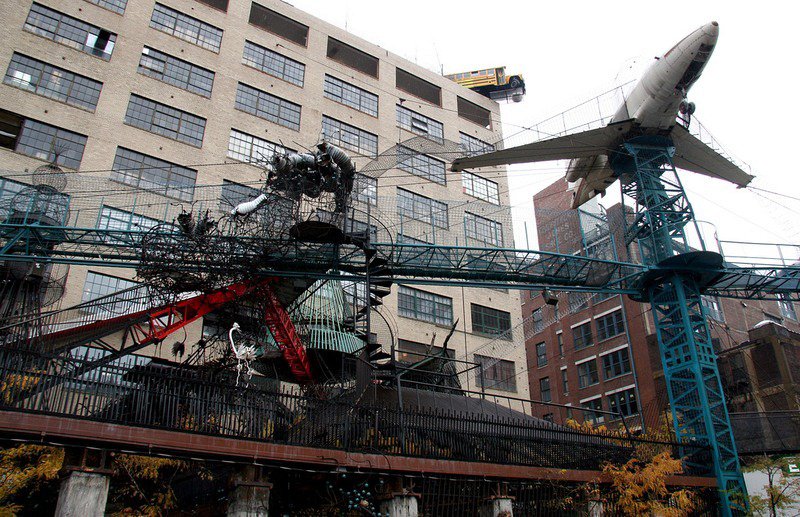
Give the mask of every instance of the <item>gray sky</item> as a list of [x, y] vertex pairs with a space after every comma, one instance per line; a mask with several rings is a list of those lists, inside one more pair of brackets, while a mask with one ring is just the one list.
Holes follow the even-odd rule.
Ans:
[[[800, 198], [799, 168], [792, 151], [800, 146], [796, 139], [800, 109], [796, 52], [800, 49], [800, 2], [680, 1], [660, 3], [636, 1], [510, 2], [438, 1], [296, 0], [289, 3], [436, 72], [450, 73], [506, 65], [508, 73], [523, 73], [528, 93], [522, 104], [503, 104], [504, 134], [510, 134], [591, 98], [630, 77], [633, 62], [640, 69], [656, 55], [661, 55], [699, 26], [716, 19], [720, 25], [719, 42], [702, 77], [693, 87], [688, 97], [697, 104], [696, 116], [728, 151], [749, 165], [756, 179], [751, 185]], [[770, 242], [800, 242], [800, 201], [769, 194], [737, 189], [729, 184], [684, 172], [681, 176], [699, 219], [714, 222], [722, 239]], [[531, 195], [563, 175], [563, 163], [515, 166], [509, 170], [518, 247], [524, 247], [522, 220], [527, 220], [533, 240]]]

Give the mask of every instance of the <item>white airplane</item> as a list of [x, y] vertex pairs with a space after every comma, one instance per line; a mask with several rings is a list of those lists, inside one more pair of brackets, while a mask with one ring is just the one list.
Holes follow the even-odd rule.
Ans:
[[711, 22], [692, 32], [651, 65], [616, 112], [607, 126], [475, 156], [455, 159], [452, 166], [453, 171], [499, 165], [571, 159], [565, 178], [574, 183], [572, 208], [576, 208], [598, 194], [602, 194], [617, 178], [609, 165], [609, 156], [619, 151], [620, 145], [627, 139], [642, 135], [659, 135], [669, 137], [677, 149], [672, 161], [676, 167], [729, 181], [741, 187], [747, 186], [753, 177], [690, 133], [684, 126], [677, 123], [676, 118], [680, 112], [687, 120], [694, 110], [694, 105], [686, 100], [687, 92], [700, 76], [717, 42], [719, 30], [718, 22]]

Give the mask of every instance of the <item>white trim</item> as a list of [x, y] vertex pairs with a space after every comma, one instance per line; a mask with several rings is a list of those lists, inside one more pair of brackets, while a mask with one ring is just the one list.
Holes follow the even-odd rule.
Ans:
[[577, 327], [587, 323], [591, 321], [592, 319], [591, 317], [583, 320], [570, 326], [571, 329], [573, 329]]
[[558, 335], [563, 333], [563, 331], [564, 330], [560, 329], [555, 332], [557, 336]]
[[566, 366], [562, 366], [561, 365], [560, 370], [567, 370], [568, 367]]
[[623, 391], [633, 388], [635, 388], [635, 384], [631, 384], [626, 386], [612, 390], [607, 391], [606, 390], [605, 395], [610, 395]]
[[598, 354], [599, 357], [610, 354], [623, 349], [628, 348], [628, 343], [624, 344], [616, 347], [605, 351]]
[[620, 305], [616, 306], [616, 307], [594, 315], [593, 318], [596, 319], [607, 315], [621, 309], [623, 307]]
[[602, 396], [602, 394], [597, 394], [599, 395], [592, 396], [582, 399], [579, 400], [579, 403], [582, 404], [593, 400], [600, 399]]
[[574, 362], [575, 367], [576, 366], [585, 362], [596, 359], [598, 357], [595, 355], [593, 355], [588, 357]]

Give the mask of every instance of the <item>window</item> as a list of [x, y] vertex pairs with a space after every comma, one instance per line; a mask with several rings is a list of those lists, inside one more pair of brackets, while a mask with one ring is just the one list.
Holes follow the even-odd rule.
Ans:
[[583, 402], [580, 406], [588, 410], [583, 412], [585, 421], [588, 421], [594, 424], [598, 424], [604, 422], [604, 415], [599, 412], [603, 410], [602, 404], [602, 400], [599, 396], [598, 398]]
[[360, 111], [376, 117], [378, 116], [378, 96], [372, 93], [326, 74], [324, 85], [324, 95], [328, 98]]
[[569, 393], [569, 389], [568, 376], [567, 369], [562, 369], [561, 371], [561, 375], [563, 394], [566, 395]]
[[538, 308], [532, 311], [531, 319], [533, 327], [533, 332], [536, 333], [542, 332], [544, 330], [543, 313], [542, 308]]
[[116, 39], [116, 35], [110, 32], [54, 10], [37, 3], [33, 3], [24, 27], [25, 30], [54, 41], [106, 60], [110, 59]]
[[[510, 313], [472, 303], [471, 306], [472, 330], [475, 333], [486, 334], [494, 336], [499, 336], [511, 330]], [[505, 335], [504, 338], [511, 339], [511, 335]]]
[[280, 145], [239, 131], [235, 129], [231, 129], [227, 156], [234, 159], [244, 162], [257, 164], [267, 162], [274, 154], [285, 154], [288, 150]]
[[559, 355], [563, 357], [564, 356], [563, 337], [563, 333], [560, 332], [556, 334], [557, 342], [559, 353]]
[[253, 2], [251, 8], [249, 18], [249, 23], [263, 29], [287, 40], [302, 46], [307, 46], [307, 41], [309, 28], [305, 25], [270, 9]]
[[410, 73], [399, 68], [396, 68], [396, 87], [399, 89], [438, 106], [441, 106], [441, 88]]
[[417, 153], [405, 147], [398, 146], [397, 164], [397, 168], [443, 185], [446, 185], [446, 170], [445, 163], [439, 160], [426, 155]]
[[622, 311], [621, 309], [596, 319], [596, 324], [598, 341], [602, 341], [625, 332], [625, 324], [623, 318]]
[[593, 340], [591, 326], [591, 321], [572, 328], [573, 336], [573, 342], [575, 350], [579, 350], [593, 345]]
[[631, 372], [631, 368], [628, 348], [624, 348], [602, 356], [603, 365], [604, 379], [608, 380]]
[[398, 313], [402, 316], [446, 326], [452, 325], [453, 319], [452, 302], [451, 298], [438, 295], [424, 291], [411, 288], [404, 286], [400, 286], [398, 290]]
[[303, 87], [304, 83], [305, 65], [283, 55], [249, 41], [245, 41], [243, 56], [243, 63], [259, 70], [265, 73], [301, 87]]
[[223, 33], [221, 29], [163, 5], [156, 3], [152, 15], [150, 23], [151, 27], [214, 52], [219, 52]]
[[476, 380], [479, 386], [485, 388], [506, 391], [516, 392], [516, 383], [515, 366], [514, 362], [475, 354], [474, 361], [481, 367], [477, 369], [476, 376]]
[[[443, 348], [402, 339], [398, 339], [397, 352], [397, 360], [403, 363], [412, 364], [422, 360], [430, 356], [437, 356], [441, 357], [443, 355]], [[455, 355], [453, 349], [448, 349], [444, 354], [449, 358], [453, 359]]]
[[546, 342], [541, 342], [535, 345], [537, 361], [537, 367], [541, 367], [547, 365]]
[[378, 69], [379, 59], [345, 43], [328, 36], [327, 49], [327, 57], [344, 65], [366, 74], [374, 78], [378, 78]]
[[551, 402], [552, 400], [550, 384], [550, 380], [549, 377], [544, 377], [539, 379], [540, 397], [540, 401], [545, 402]]
[[214, 72], [145, 46], [142, 51], [138, 68], [138, 72], [169, 84], [206, 97], [210, 97], [215, 76]]
[[409, 218], [418, 220], [437, 227], [447, 229], [449, 225], [448, 208], [446, 203], [440, 202], [403, 189], [397, 188], [397, 205], [398, 215]]
[[377, 179], [357, 172], [354, 178], [353, 191], [353, 199], [359, 202], [365, 203], [373, 206], [377, 206]]
[[492, 220], [467, 212], [466, 211], [464, 216], [465, 234], [468, 243], [473, 244], [478, 243], [495, 247], [503, 247], [503, 241], [502, 224]]
[[[69, 214], [70, 197], [68, 194], [60, 193], [53, 195], [48, 194], [46, 199], [39, 197], [37, 200], [35, 188], [28, 184], [16, 181], [6, 178], [0, 177], [0, 212], [0, 221], [4, 221], [9, 216], [12, 211], [26, 211], [25, 205], [30, 206], [31, 203], [40, 203], [39, 207], [45, 209], [56, 224], [65, 224]], [[34, 189], [28, 191], [22, 200], [12, 203], [11, 201], [14, 197], [26, 189]], [[42, 201], [46, 204], [46, 208], [41, 205]]]
[[131, 186], [150, 190], [166, 196], [186, 201], [192, 201], [197, 172], [198, 171], [184, 167], [118, 146], [111, 175], [111, 180]]
[[577, 365], [579, 388], [584, 388], [599, 383], [596, 360], [592, 359]]
[[132, 126], [169, 138], [183, 142], [201, 148], [204, 134], [206, 119], [192, 114], [151, 100], [131, 93], [131, 95], [124, 122]]
[[228, 0], [197, 0], [200, 2], [207, 5], [220, 10], [227, 13], [228, 4]]
[[443, 124], [435, 120], [417, 113], [400, 105], [396, 105], [396, 118], [398, 126], [413, 133], [431, 138], [433, 140], [443, 144]]
[[261, 193], [260, 189], [233, 182], [226, 179], [223, 182], [221, 191], [220, 208], [221, 211], [228, 213], [238, 204], [246, 201], [250, 201], [258, 197]]
[[488, 110], [459, 96], [457, 99], [457, 111], [459, 116], [477, 124], [485, 128], [490, 129], [492, 125], [491, 112]]
[[473, 156], [487, 153], [495, 150], [495, 146], [470, 135], [464, 133], [460, 133], [460, 142], [462, 150], [466, 156]]
[[94, 4], [120, 14], [123, 14], [126, 8], [127, 0], [87, 0]]
[[792, 300], [790, 295], [786, 294], [781, 294], [777, 302], [781, 313], [784, 318], [787, 318], [792, 320], [797, 321], [797, 317], [796, 312], [794, 308]]
[[498, 205], [500, 204], [499, 197], [499, 189], [497, 183], [486, 179], [473, 173], [466, 171], [462, 171], [462, 185], [464, 193], [470, 196]]
[[238, 109], [280, 125], [296, 130], [300, 129], [300, 122], [301, 106], [242, 83], [238, 83], [235, 106]]
[[724, 316], [720, 302], [718, 298], [713, 296], [701, 295], [701, 303], [705, 310], [706, 315], [711, 318], [717, 321], [721, 322], [725, 322]]
[[[85, 279], [82, 302], [87, 302], [112, 295], [120, 291], [132, 288], [138, 285], [136, 282], [124, 279], [89, 271]], [[145, 308], [145, 302], [139, 300], [133, 301], [136, 296], [130, 296], [120, 295], [116, 297], [112, 297], [109, 301], [113, 300], [117, 303], [105, 303], [99, 306], [90, 306], [88, 310], [94, 313], [104, 312], [108, 313], [110, 309], [113, 310], [113, 315], [123, 315], [142, 310]], [[130, 301], [124, 301], [127, 297]]]
[[378, 144], [378, 139], [377, 135], [370, 133], [327, 116], [323, 116], [322, 129], [323, 137], [329, 142], [349, 150], [354, 151], [373, 158], [377, 156]]
[[87, 140], [86, 136], [30, 119], [21, 116], [4, 110], [0, 110], [0, 146], [8, 148], [25, 155], [50, 162], [56, 161], [60, 165], [76, 170], [80, 165]]
[[638, 413], [638, 407], [636, 397], [635, 389], [634, 387], [618, 392], [608, 396], [609, 404], [609, 411], [626, 416], [631, 416]]
[[4, 80], [6, 84], [30, 91], [42, 96], [65, 102], [70, 105], [94, 111], [96, 107], [102, 87], [102, 83], [66, 70], [14, 52]]
[[[97, 224], [97, 229], [108, 230], [131, 231], [142, 231], [150, 229], [157, 225], [162, 223], [162, 221], [137, 214], [133, 212], [127, 211], [104, 205], [102, 205]], [[104, 242], [109, 243], [124, 243], [125, 239], [110, 237], [109, 235]]]

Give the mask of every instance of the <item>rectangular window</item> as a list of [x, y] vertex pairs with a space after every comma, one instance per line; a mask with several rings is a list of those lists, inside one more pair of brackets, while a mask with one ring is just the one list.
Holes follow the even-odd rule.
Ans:
[[564, 356], [563, 339], [563, 333], [558, 333], [556, 334], [559, 353], [559, 355], [563, 357]]
[[466, 171], [462, 171], [462, 182], [463, 192], [467, 195], [498, 205], [500, 204], [498, 183], [486, 179], [473, 173]]
[[539, 379], [540, 397], [540, 401], [545, 402], [551, 402], [552, 400], [551, 392], [550, 381], [549, 377], [544, 377]]
[[327, 57], [344, 65], [366, 74], [374, 78], [378, 78], [378, 71], [379, 59], [356, 48], [334, 38], [328, 36], [327, 49]]
[[110, 32], [39, 4], [33, 3], [24, 26], [25, 30], [59, 43], [69, 46], [78, 50], [107, 60], [111, 57], [116, 39], [116, 34]]
[[547, 359], [546, 342], [542, 342], [535, 345], [536, 352], [537, 362], [537, 367], [541, 367], [547, 365], [548, 360]]
[[797, 315], [792, 302], [791, 296], [787, 294], [779, 295], [778, 303], [780, 311], [783, 317], [796, 321], [797, 321]]
[[593, 345], [593, 339], [591, 326], [591, 322], [587, 322], [572, 329], [573, 335], [573, 342], [575, 350], [579, 350]]
[[235, 206], [243, 202], [252, 200], [258, 197], [261, 193], [260, 189], [230, 181], [225, 179], [222, 186], [220, 204], [220, 210], [226, 213], [230, 213]]
[[206, 119], [192, 114], [151, 100], [131, 93], [131, 95], [124, 122], [132, 126], [169, 138], [183, 142], [201, 148], [204, 134]]
[[300, 62], [249, 41], [245, 41], [243, 55], [243, 63], [259, 70], [265, 73], [301, 87], [304, 85], [305, 65]]
[[584, 420], [596, 424], [602, 423], [605, 419], [603, 413], [599, 412], [603, 410], [602, 403], [602, 399], [599, 397], [583, 403], [580, 405], [588, 411], [583, 411]]
[[542, 308], [538, 308], [532, 311], [531, 319], [534, 333], [538, 333], [544, 331], [543, 313]]
[[720, 302], [718, 298], [714, 296], [702, 295], [701, 298], [701, 303], [705, 310], [707, 316], [717, 321], [721, 322], [725, 322], [724, 316]]
[[89, 2], [104, 8], [110, 10], [119, 14], [123, 14], [126, 8], [127, 0], [88, 0]]
[[451, 298], [438, 295], [428, 292], [403, 286], [400, 286], [398, 290], [398, 314], [402, 316], [446, 326], [452, 325], [453, 319], [452, 300]]
[[238, 109], [277, 124], [296, 130], [300, 129], [301, 106], [281, 98], [242, 83], [238, 83], [235, 106]]
[[577, 365], [578, 378], [579, 382], [579, 388], [584, 388], [596, 384], [599, 382], [596, 359], [591, 359], [593, 360], [586, 361]]
[[228, 0], [197, 0], [200, 2], [207, 5], [220, 10], [227, 13], [228, 5]]
[[276, 154], [285, 154], [288, 150], [280, 145], [239, 131], [235, 129], [231, 129], [227, 156], [234, 159], [247, 163], [260, 164], [267, 162]]
[[487, 153], [495, 150], [495, 146], [489, 143], [462, 132], [460, 135], [460, 143], [462, 150], [466, 156], [473, 156]]
[[480, 367], [476, 373], [476, 380], [479, 386], [483, 388], [515, 392], [516, 390], [516, 375], [514, 362], [475, 354], [473, 359]]
[[328, 98], [360, 111], [376, 117], [378, 116], [378, 96], [365, 90], [326, 74], [324, 85], [324, 95]]
[[214, 72], [146, 46], [142, 50], [138, 68], [138, 72], [142, 74], [191, 92], [207, 97], [211, 96], [212, 89], [215, 76]]
[[[0, 177], [0, 221], [4, 221], [12, 211], [25, 211], [27, 206], [36, 201], [32, 198], [26, 199], [22, 204], [18, 203], [11, 203], [12, 199], [26, 188], [31, 188], [30, 184], [16, 181], [6, 178]], [[69, 215], [70, 195], [59, 192], [57, 195], [49, 198], [47, 205], [50, 214], [55, 218], [56, 224], [65, 224]]]
[[223, 33], [221, 29], [156, 2], [150, 22], [151, 27], [201, 47], [219, 53]]
[[39, 95], [64, 102], [73, 106], [94, 111], [97, 105], [102, 87], [102, 83], [72, 72], [14, 52], [4, 80], [6, 84], [30, 91]]
[[249, 18], [249, 23], [254, 25], [287, 40], [302, 46], [307, 46], [309, 27], [303, 24], [272, 10], [253, 2], [251, 8]]
[[[137, 282], [98, 273], [88, 271], [85, 279], [82, 302], [88, 302], [99, 298], [110, 297], [109, 303], [90, 308], [91, 312], [96, 313], [109, 313], [117, 316], [140, 311], [145, 309], [145, 302], [139, 300], [133, 301], [137, 296], [131, 296], [128, 297], [123, 294], [116, 297], [109, 296], [115, 293], [138, 286]], [[132, 301], [123, 301], [127, 298]], [[108, 310], [113, 308], [113, 313]]]
[[406, 71], [396, 67], [396, 87], [400, 90], [404, 91], [433, 104], [437, 106], [441, 106], [441, 88]]
[[[102, 205], [98, 220], [97, 228], [104, 230], [135, 231], [143, 231], [148, 230], [163, 222], [153, 218], [140, 215], [133, 212], [127, 211], [104, 205]], [[108, 237], [105, 242], [109, 244], [113, 242], [124, 243], [126, 240], [112, 238]]]
[[403, 189], [397, 188], [397, 205], [398, 215], [431, 224], [437, 227], [447, 229], [449, 225], [448, 208], [447, 204]]
[[378, 149], [378, 136], [327, 116], [323, 116], [322, 129], [323, 137], [329, 142], [349, 150], [357, 152], [365, 156], [376, 158]]
[[620, 350], [602, 356], [603, 365], [604, 379], [608, 380], [631, 372], [631, 367], [628, 347]]
[[415, 342], [402, 339], [398, 339], [397, 352], [397, 360], [402, 363], [409, 364], [413, 364], [431, 356], [454, 358], [455, 354], [453, 350], [449, 349], [445, 351], [440, 347], [427, 345], [422, 343]]
[[78, 169], [80, 165], [87, 140], [86, 136], [30, 119], [21, 116], [4, 110], [0, 110], [0, 146], [8, 148], [31, 157], [50, 162], [56, 161], [60, 165], [73, 169]]
[[464, 217], [465, 235], [468, 244], [481, 244], [494, 247], [503, 247], [503, 235], [502, 224], [492, 220], [467, 212], [466, 211]]
[[398, 126], [413, 133], [427, 137], [439, 143], [443, 143], [443, 125], [442, 123], [408, 109], [400, 105], [396, 105], [396, 119]]
[[569, 393], [569, 389], [568, 376], [567, 369], [562, 369], [561, 372], [562, 387], [564, 395], [566, 395]]
[[352, 193], [354, 200], [374, 206], [377, 206], [377, 202], [378, 198], [377, 193], [377, 179], [357, 172], [354, 178], [354, 183]]
[[631, 416], [638, 413], [638, 407], [636, 397], [635, 388], [630, 388], [623, 391], [618, 392], [608, 396], [609, 404], [609, 411], [626, 416]]
[[[499, 336], [511, 330], [510, 314], [511, 313], [471, 303], [472, 332], [476, 333]], [[506, 335], [505, 338], [511, 339], [511, 335]]]
[[479, 125], [490, 130], [492, 126], [491, 111], [467, 100], [459, 96], [457, 99], [457, 111], [459, 116]]
[[622, 310], [621, 309], [596, 319], [596, 324], [598, 341], [602, 341], [621, 334], [625, 332], [625, 324], [623, 318]]
[[118, 146], [113, 165], [113, 170], [110, 179], [114, 181], [135, 187], [150, 190], [162, 195], [186, 201], [192, 201], [197, 171], [187, 168], [150, 156], [127, 149]]
[[412, 150], [402, 146], [398, 146], [397, 164], [397, 168], [443, 185], [446, 185], [446, 163], [439, 160], [423, 154], [416, 153]]

